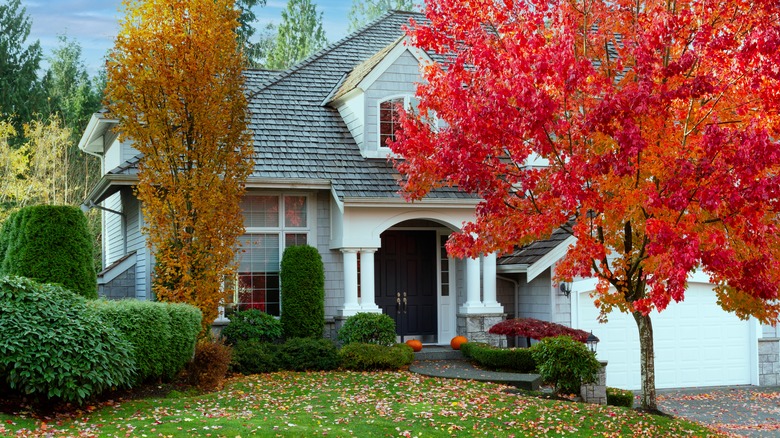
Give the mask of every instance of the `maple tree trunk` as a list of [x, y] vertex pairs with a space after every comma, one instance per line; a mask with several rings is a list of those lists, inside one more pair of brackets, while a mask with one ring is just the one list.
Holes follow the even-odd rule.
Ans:
[[637, 311], [632, 313], [639, 330], [640, 352], [640, 366], [642, 390], [641, 406], [643, 410], [653, 411], [657, 411], [655, 380], [654, 356], [653, 333], [651, 319], [649, 315], [643, 315]]

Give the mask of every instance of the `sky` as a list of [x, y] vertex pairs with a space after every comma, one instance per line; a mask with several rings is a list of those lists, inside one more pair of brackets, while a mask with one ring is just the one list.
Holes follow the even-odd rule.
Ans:
[[[58, 45], [58, 36], [64, 35], [79, 42], [82, 48], [82, 57], [90, 75], [95, 75], [103, 63], [103, 58], [108, 50], [113, 46], [113, 41], [118, 31], [118, 21], [121, 16], [121, 0], [22, 0], [22, 6], [32, 21], [31, 31], [26, 44], [39, 40], [43, 50], [44, 57], [50, 57], [53, 51]], [[351, 0], [314, 0], [318, 11], [322, 13], [324, 30], [329, 41], [334, 42], [346, 35], [348, 24], [347, 15], [351, 5]], [[258, 20], [257, 27], [259, 29], [269, 22], [279, 24], [286, 0], [268, 0], [266, 6], [253, 9]], [[42, 67], [47, 69], [48, 63], [44, 62]]]

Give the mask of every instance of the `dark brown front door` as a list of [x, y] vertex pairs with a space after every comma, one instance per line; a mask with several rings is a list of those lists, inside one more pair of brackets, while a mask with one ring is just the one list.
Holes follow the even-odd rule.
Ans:
[[387, 314], [396, 320], [397, 333], [401, 336], [420, 336], [426, 339], [432, 339], [436, 334], [437, 325], [436, 290], [436, 233], [432, 231], [405, 231], [387, 230], [381, 236], [381, 247], [376, 254], [376, 284], [377, 304]]

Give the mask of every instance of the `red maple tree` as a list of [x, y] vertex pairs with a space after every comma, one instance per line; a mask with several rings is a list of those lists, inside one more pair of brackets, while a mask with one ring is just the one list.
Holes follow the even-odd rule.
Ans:
[[[402, 130], [392, 147], [403, 159], [395, 163], [405, 177], [402, 185], [408, 199], [418, 199], [437, 187], [452, 186], [481, 196], [474, 223], [468, 223], [448, 241], [448, 252], [461, 257], [510, 249], [546, 237], [561, 226], [578, 239], [555, 270], [557, 280], [594, 276], [599, 280], [594, 296], [603, 316], [615, 308], [633, 315], [640, 333], [643, 408], [656, 410], [652, 325], [649, 312], [684, 298], [689, 273], [699, 269], [709, 275], [720, 306], [744, 319], [752, 315], [764, 323], [777, 321], [780, 249], [778, 214], [780, 203], [780, 117], [780, 4], [775, 0], [752, 1], [560, 0], [492, 1], [429, 0], [426, 4], [426, 22], [411, 22], [409, 33], [414, 45], [448, 59], [424, 67], [417, 113], [401, 115]], [[431, 113], [444, 123], [430, 123]]]

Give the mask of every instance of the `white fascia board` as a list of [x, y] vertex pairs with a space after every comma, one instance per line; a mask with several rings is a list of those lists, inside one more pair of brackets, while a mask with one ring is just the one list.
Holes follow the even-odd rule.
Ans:
[[511, 265], [497, 265], [496, 269], [497, 273], [505, 273], [503, 274], [512, 273], [526, 273], [528, 269], [529, 265], [527, 264], [513, 264]]
[[569, 246], [575, 244], [577, 239], [573, 236], [570, 236], [558, 245], [532, 265], [527, 268], [527, 282], [529, 283], [544, 271], [549, 268], [556, 262], [565, 256]]
[[114, 119], [107, 119], [102, 117], [101, 113], [94, 113], [91, 117], [85, 130], [78, 144], [78, 148], [83, 151], [93, 153], [100, 154], [104, 153], [102, 137], [103, 137], [110, 126], [118, 124], [118, 121]]
[[408, 51], [417, 59], [420, 64], [429, 64], [433, 63], [432, 59], [422, 50], [412, 45], [408, 36], [398, 42], [388, 54], [374, 67], [370, 73], [365, 76], [357, 86], [361, 90], [367, 90], [386, 70], [392, 66], [395, 62], [404, 52]]

